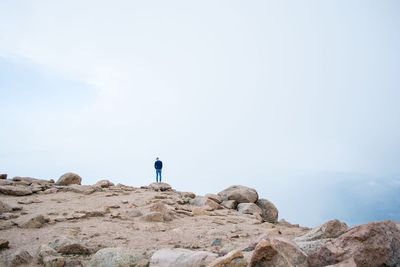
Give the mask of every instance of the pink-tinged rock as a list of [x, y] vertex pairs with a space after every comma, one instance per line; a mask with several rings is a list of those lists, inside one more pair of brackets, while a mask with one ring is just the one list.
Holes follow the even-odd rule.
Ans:
[[23, 186], [19, 186], [3, 185], [5, 186], [0, 186], [0, 193], [8, 195], [19, 196], [30, 195], [34, 192], [27, 187]]
[[262, 211], [262, 213], [261, 215], [264, 221], [271, 223], [276, 223], [278, 220], [279, 211], [273, 203], [266, 199], [259, 199], [256, 203], [258, 207], [260, 207]]
[[250, 262], [249, 267], [308, 267], [307, 257], [295, 244], [288, 240], [281, 238], [276, 238], [272, 239], [266, 240], [261, 240], [256, 247], [251, 258]]
[[257, 204], [251, 203], [240, 203], [237, 207], [237, 208], [240, 213], [247, 214], [257, 214], [261, 215], [262, 213], [262, 212], [261, 208], [256, 205]]
[[383, 222], [378, 222], [370, 223], [354, 227], [349, 230], [336, 239], [322, 247], [319, 251], [309, 256], [309, 261], [312, 266], [322, 266], [331, 265], [353, 258], [357, 266], [369, 267], [384, 266], [395, 266], [400, 265], [400, 231], [396, 225], [396, 224], [391, 221], [385, 221]]

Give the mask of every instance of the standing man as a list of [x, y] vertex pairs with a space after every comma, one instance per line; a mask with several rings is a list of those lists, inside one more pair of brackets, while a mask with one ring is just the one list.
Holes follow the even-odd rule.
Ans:
[[[160, 182], [161, 182], [161, 171], [163, 166], [162, 161], [161, 162], [157, 156], [155, 163], [154, 162], [154, 166], [156, 170], [156, 182]], [[159, 177], [159, 181], [158, 181], [158, 177]]]

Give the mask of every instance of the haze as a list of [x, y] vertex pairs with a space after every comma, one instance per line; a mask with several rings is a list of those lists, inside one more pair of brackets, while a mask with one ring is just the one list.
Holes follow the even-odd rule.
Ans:
[[400, 3], [396, 1], [97, 1], [0, 1], [0, 171], [13, 176], [27, 176], [56, 179], [65, 172], [72, 171], [82, 175], [85, 185], [106, 178], [114, 182], [137, 186], [146, 185], [155, 180], [154, 159], [158, 156], [164, 163], [164, 179], [175, 188], [199, 193], [217, 192], [235, 183], [256, 188], [261, 196], [274, 202], [280, 210], [280, 217], [295, 223], [316, 225], [332, 217], [345, 220], [351, 224], [384, 219], [400, 220], [400, 202], [396, 200], [400, 187], [400, 105], [400, 34]]

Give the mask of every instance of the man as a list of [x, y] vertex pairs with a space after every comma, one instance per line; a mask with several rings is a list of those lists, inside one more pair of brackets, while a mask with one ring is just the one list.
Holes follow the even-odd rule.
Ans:
[[[161, 162], [157, 156], [155, 163], [154, 162], [154, 166], [156, 170], [156, 182], [160, 182], [161, 182], [161, 171], [163, 166], [162, 161]], [[159, 177], [159, 181], [158, 181], [158, 177]]]

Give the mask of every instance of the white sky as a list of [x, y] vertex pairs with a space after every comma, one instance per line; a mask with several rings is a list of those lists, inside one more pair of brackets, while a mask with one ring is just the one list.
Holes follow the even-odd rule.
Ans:
[[[92, 1], [0, 1], [0, 61], [15, 67], [0, 77], [0, 124], [0, 171], [13, 175], [56, 178], [67, 171], [78, 172], [89, 185], [102, 178], [137, 186], [153, 182], [153, 161], [158, 155], [165, 163], [164, 178], [176, 188], [202, 193], [217, 192], [234, 183], [256, 187], [266, 197], [279, 195], [269, 185], [282, 178], [290, 193], [291, 182], [284, 174], [298, 172], [322, 173], [326, 172], [361, 173], [370, 176], [394, 176], [400, 174], [400, 142], [399, 107], [400, 91], [400, 22], [399, 1]], [[38, 77], [41, 82], [29, 86], [31, 77]]]

